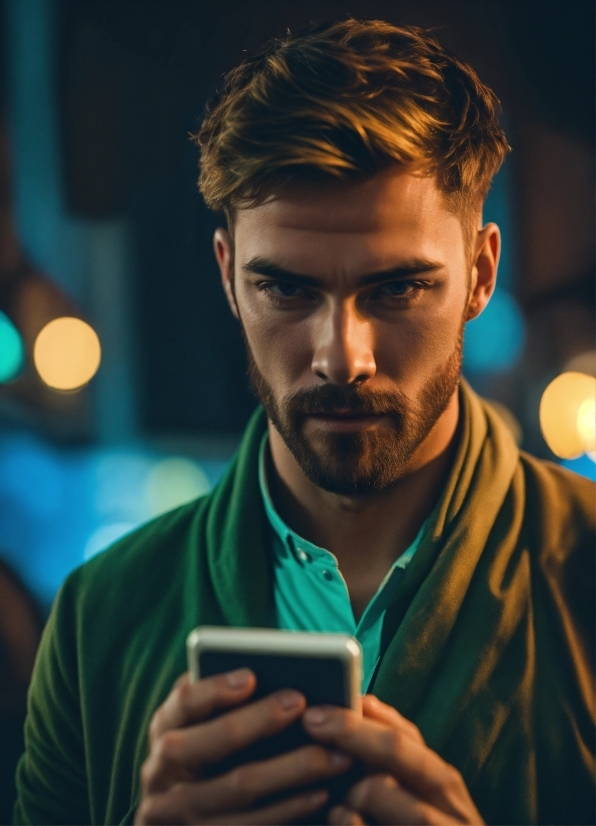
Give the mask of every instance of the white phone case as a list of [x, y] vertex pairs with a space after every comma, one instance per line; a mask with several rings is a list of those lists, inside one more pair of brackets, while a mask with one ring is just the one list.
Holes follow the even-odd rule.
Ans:
[[358, 710], [362, 675], [362, 654], [359, 642], [351, 635], [336, 633], [301, 632], [273, 629], [201, 626], [190, 633], [187, 639], [188, 666], [192, 681], [200, 678], [199, 660], [201, 652], [209, 650], [252, 654], [277, 655], [311, 658], [337, 659], [342, 663], [344, 671], [345, 698], [346, 706]]

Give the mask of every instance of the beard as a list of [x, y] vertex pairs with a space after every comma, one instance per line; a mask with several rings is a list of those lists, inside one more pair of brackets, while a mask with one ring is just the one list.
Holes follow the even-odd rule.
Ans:
[[[349, 496], [363, 496], [381, 492], [396, 486], [407, 472], [410, 460], [446, 408], [458, 384], [461, 372], [464, 322], [450, 356], [431, 377], [413, 401], [399, 391], [375, 392], [364, 384], [344, 387], [331, 383], [293, 393], [280, 400], [276, 399], [271, 388], [257, 366], [245, 336], [249, 375], [251, 383], [269, 418], [308, 479], [320, 488], [335, 494]], [[332, 415], [338, 409], [358, 415], [382, 415], [388, 418], [389, 425], [349, 433], [317, 432], [316, 438], [309, 438], [304, 429], [309, 415]]]

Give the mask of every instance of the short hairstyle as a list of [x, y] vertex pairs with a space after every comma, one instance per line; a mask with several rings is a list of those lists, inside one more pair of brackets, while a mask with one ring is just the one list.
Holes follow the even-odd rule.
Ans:
[[350, 180], [371, 176], [395, 162], [436, 177], [439, 190], [446, 196], [448, 207], [460, 214], [480, 208], [493, 178], [510, 148], [498, 120], [498, 99], [469, 65], [447, 52], [429, 32], [415, 27], [398, 27], [379, 20], [348, 20], [314, 27], [300, 34], [273, 41], [228, 73], [222, 90], [210, 101], [200, 130], [194, 137], [201, 150], [199, 187], [208, 206], [231, 219], [236, 209], [261, 204], [282, 187], [299, 181]]

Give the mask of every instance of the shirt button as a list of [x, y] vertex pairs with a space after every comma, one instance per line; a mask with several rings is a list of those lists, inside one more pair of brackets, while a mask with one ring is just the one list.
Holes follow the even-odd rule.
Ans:
[[330, 581], [334, 578], [333, 577], [332, 573], [328, 570], [323, 570], [322, 574], [324, 578], [328, 581]]
[[310, 561], [310, 557], [308, 553], [302, 550], [299, 550], [298, 553], [299, 558], [304, 561]]

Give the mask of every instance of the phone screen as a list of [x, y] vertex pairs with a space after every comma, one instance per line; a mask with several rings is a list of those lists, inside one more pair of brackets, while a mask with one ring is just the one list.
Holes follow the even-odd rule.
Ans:
[[[348, 706], [345, 667], [341, 660], [331, 657], [290, 656], [274, 654], [233, 652], [209, 649], [199, 652], [199, 673], [202, 678], [244, 667], [249, 668], [254, 672], [257, 680], [256, 690], [247, 702], [251, 702], [283, 688], [292, 688], [304, 694], [308, 705], [329, 705]], [[313, 742], [298, 720], [284, 731], [256, 743], [205, 769], [206, 776], [214, 776], [231, 770], [242, 763], [269, 759], [277, 755], [300, 747]], [[362, 773], [356, 766], [347, 774], [321, 784], [330, 789], [332, 801], [337, 802]]]
[[255, 673], [257, 680], [257, 687], [252, 699], [265, 696], [283, 688], [292, 688], [304, 694], [308, 705], [330, 704], [342, 706], [346, 706], [347, 689], [345, 682], [343, 661], [333, 658], [205, 650], [199, 655], [199, 666], [201, 677], [206, 677], [244, 667], [249, 668]]

